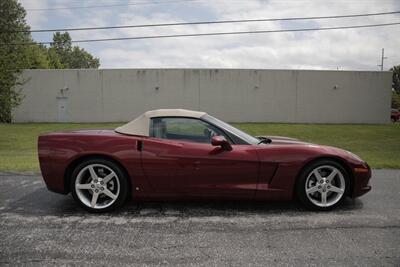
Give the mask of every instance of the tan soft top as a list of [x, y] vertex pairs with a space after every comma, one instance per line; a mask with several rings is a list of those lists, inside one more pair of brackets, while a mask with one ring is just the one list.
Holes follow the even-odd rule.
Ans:
[[199, 118], [207, 114], [204, 112], [194, 111], [182, 109], [159, 109], [157, 110], [147, 111], [135, 119], [115, 129], [116, 132], [123, 134], [132, 135], [149, 136], [150, 119], [154, 117], [186, 117]]

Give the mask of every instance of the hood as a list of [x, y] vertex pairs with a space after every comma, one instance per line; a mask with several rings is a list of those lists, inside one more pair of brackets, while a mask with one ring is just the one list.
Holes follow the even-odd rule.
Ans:
[[302, 141], [292, 138], [277, 136], [264, 136], [272, 141], [270, 144], [274, 145], [304, 145], [319, 149], [320, 151], [324, 151], [325, 153], [330, 154], [337, 155], [348, 160], [359, 161], [364, 162], [359, 156], [349, 151], [339, 148], [331, 146], [315, 144], [313, 143]]

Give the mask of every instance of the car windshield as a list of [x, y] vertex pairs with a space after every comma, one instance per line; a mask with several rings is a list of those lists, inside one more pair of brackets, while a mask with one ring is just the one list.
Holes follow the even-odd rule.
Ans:
[[236, 128], [227, 123], [224, 122], [218, 119], [207, 114], [201, 118], [223, 129], [233, 134], [242, 139], [246, 142], [250, 144], [257, 144], [261, 141], [260, 140]]

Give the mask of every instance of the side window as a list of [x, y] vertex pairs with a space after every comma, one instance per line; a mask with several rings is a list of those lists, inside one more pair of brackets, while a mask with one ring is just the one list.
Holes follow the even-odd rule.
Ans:
[[229, 140], [222, 131], [212, 125], [200, 120], [191, 118], [169, 117], [162, 117], [160, 118], [152, 118], [150, 128], [150, 136], [158, 138], [173, 140], [178, 140], [195, 142], [204, 143], [211, 143], [212, 136], [216, 135], [220, 135], [224, 136], [228, 140]]

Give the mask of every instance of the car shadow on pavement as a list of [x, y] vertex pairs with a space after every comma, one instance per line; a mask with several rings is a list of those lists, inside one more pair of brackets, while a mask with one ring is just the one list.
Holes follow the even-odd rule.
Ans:
[[[227, 217], [232, 216], [269, 215], [284, 214], [288, 216], [296, 216], [311, 212], [303, 208], [297, 201], [283, 202], [240, 201], [203, 201], [184, 201], [146, 202], [127, 202], [124, 206], [113, 212], [105, 215], [115, 216], [134, 217], [144, 217], [148, 216], [157, 217], [173, 216], [186, 217], [217, 216], [223, 216]], [[31, 216], [84, 216], [89, 215], [87, 211], [83, 209], [72, 199], [71, 195], [61, 195], [53, 193], [42, 187], [37, 189], [14, 201], [9, 201], [6, 206], [1, 212], [15, 213], [20, 215]], [[362, 208], [363, 204], [361, 200], [347, 198], [342, 205], [331, 212], [340, 213], [357, 210]]]

